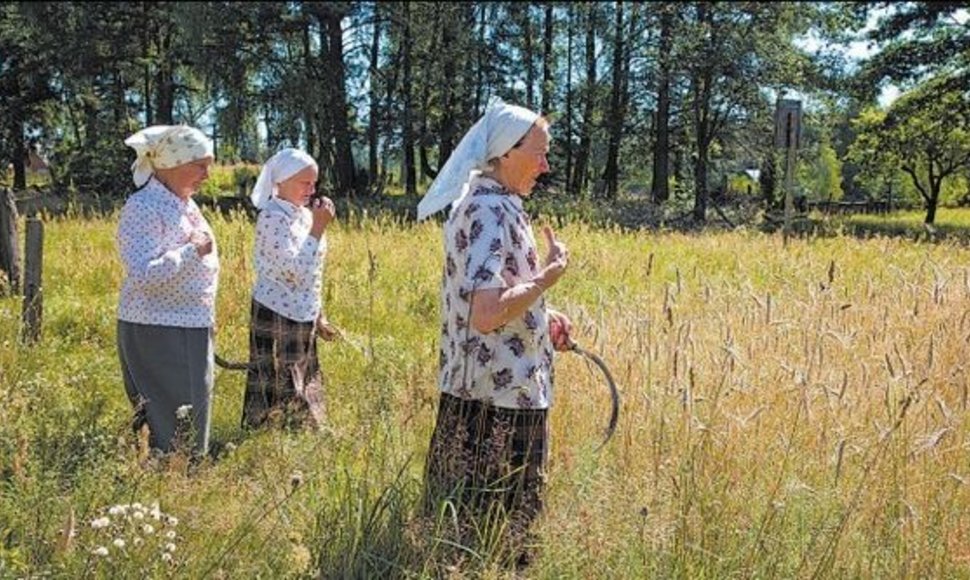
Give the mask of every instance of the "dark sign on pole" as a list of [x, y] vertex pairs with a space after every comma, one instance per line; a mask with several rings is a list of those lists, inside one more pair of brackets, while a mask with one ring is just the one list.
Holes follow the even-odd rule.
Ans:
[[800, 144], [800, 134], [802, 110], [801, 101], [789, 99], [779, 99], [776, 106], [775, 119], [775, 147], [780, 148], [785, 148], [792, 146], [797, 150]]

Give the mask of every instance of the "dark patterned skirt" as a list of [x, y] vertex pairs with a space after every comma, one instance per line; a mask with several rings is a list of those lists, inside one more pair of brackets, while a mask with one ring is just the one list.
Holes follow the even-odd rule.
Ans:
[[322, 382], [315, 342], [316, 331], [314, 322], [298, 322], [285, 317], [253, 300], [251, 306], [250, 339], [250, 354], [242, 418], [243, 427], [255, 428], [268, 423], [279, 426], [318, 428], [322, 425], [324, 417], [324, 403]]
[[426, 510], [439, 511], [442, 501], [450, 501], [459, 511], [460, 530], [456, 530], [462, 543], [475, 542], [474, 538], [490, 535], [486, 532], [496, 524], [508, 523], [507, 532], [512, 541], [523, 541], [527, 536], [529, 526], [542, 510], [545, 470], [548, 454], [548, 410], [498, 408], [479, 401], [465, 400], [443, 392], [440, 399], [437, 423], [432, 437], [426, 469]]

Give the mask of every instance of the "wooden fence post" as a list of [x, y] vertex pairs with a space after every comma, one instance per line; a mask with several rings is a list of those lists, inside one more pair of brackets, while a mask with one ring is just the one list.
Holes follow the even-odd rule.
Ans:
[[40, 339], [41, 333], [43, 298], [42, 294], [43, 224], [36, 216], [31, 216], [26, 223], [25, 267], [23, 313], [22, 339], [29, 343], [35, 343]]
[[10, 189], [3, 189], [0, 193], [0, 230], [0, 294], [3, 294], [2, 290], [4, 286], [2, 278], [5, 274], [6, 280], [6, 287], [10, 289], [10, 295], [17, 295], [20, 291], [20, 254], [17, 231], [18, 215], [13, 193]]

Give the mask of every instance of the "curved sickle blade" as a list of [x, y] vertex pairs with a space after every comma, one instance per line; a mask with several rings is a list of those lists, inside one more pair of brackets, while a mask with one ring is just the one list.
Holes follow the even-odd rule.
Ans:
[[599, 452], [613, 436], [618, 420], [620, 405], [620, 397], [614, 380], [610, 371], [603, 360], [599, 356], [580, 347], [576, 343], [572, 343], [570, 350], [583, 356], [594, 363], [602, 372], [610, 391], [612, 403], [611, 413], [609, 423], [605, 433], [605, 438], [595, 451]]
[[249, 363], [228, 361], [224, 359], [218, 354], [214, 354], [214, 362], [219, 366], [227, 370], [249, 370]]

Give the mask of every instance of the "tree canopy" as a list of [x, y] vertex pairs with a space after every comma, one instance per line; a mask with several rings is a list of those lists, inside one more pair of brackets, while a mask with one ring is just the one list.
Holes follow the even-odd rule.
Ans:
[[[729, 176], [761, 167], [763, 186], [772, 180], [772, 118], [775, 98], [789, 91], [813, 100], [805, 118], [813, 141], [804, 147], [801, 180], [818, 197], [877, 195], [851, 176], [875, 162], [861, 153], [874, 140], [892, 140], [910, 110], [914, 121], [939, 125], [919, 99], [966, 95], [969, 35], [956, 6], [944, 3], [869, 4], [660, 2], [646, 4], [619, 1], [578, 3], [542, 2], [431, 3], [325, 2], [4, 3], [0, 16], [0, 163], [14, 165], [14, 187], [23, 188], [26, 147], [36, 144], [50, 159], [54, 184], [121, 198], [128, 192], [127, 168], [132, 154], [121, 144], [126, 134], [151, 123], [190, 123], [214, 137], [218, 161], [259, 163], [282, 146], [301, 146], [321, 162], [321, 189], [338, 196], [378, 193], [393, 185], [415, 196], [426, 186], [493, 95], [542, 111], [553, 120], [552, 172], [541, 184], [551, 194], [612, 200], [624, 192], [643, 194], [643, 203], [676, 203], [704, 222], [711, 199], [726, 191]], [[885, 13], [868, 37], [882, 48], [846, 83], [852, 70], [843, 57], [806, 48], [805, 38], [845, 42], [875, 9]], [[871, 122], [878, 87], [890, 81], [912, 92], [901, 106], [878, 123], [852, 121], [861, 114]], [[857, 130], [864, 132], [851, 157], [847, 155]], [[946, 130], [941, 138], [959, 140], [959, 134]]]

